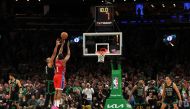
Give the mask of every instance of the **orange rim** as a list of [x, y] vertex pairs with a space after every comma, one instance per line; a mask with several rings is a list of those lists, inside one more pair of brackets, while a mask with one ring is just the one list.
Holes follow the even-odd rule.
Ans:
[[98, 54], [102, 55], [106, 54], [107, 50], [106, 48], [100, 48], [100, 51], [97, 51]]

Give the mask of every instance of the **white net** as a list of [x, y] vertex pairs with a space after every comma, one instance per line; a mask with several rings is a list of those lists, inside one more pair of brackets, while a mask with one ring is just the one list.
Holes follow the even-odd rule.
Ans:
[[99, 54], [98, 57], [98, 62], [104, 63], [104, 61], [105, 55], [103, 54], [104, 55]]
[[103, 63], [104, 63], [104, 62], [106, 51], [100, 51], [96, 53], [98, 57], [98, 62]]

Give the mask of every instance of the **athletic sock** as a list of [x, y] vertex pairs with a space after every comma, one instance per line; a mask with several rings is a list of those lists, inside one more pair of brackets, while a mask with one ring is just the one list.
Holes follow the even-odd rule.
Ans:
[[60, 100], [57, 100], [57, 104], [59, 108], [60, 105]]
[[58, 106], [58, 102], [57, 101], [59, 100], [54, 100], [54, 106], [58, 107], [56, 106]]

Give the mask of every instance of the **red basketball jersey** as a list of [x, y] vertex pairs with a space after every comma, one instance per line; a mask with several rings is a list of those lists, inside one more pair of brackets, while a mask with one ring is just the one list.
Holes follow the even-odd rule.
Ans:
[[64, 74], [65, 72], [65, 66], [63, 65], [63, 61], [61, 60], [56, 60], [55, 66], [56, 64], [56, 69], [55, 74]]

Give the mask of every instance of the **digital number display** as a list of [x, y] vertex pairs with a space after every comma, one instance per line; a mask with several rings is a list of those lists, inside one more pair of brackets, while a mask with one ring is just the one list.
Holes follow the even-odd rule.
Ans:
[[110, 25], [110, 27], [113, 23], [113, 7], [111, 6], [96, 6], [96, 26], [101, 26]]

